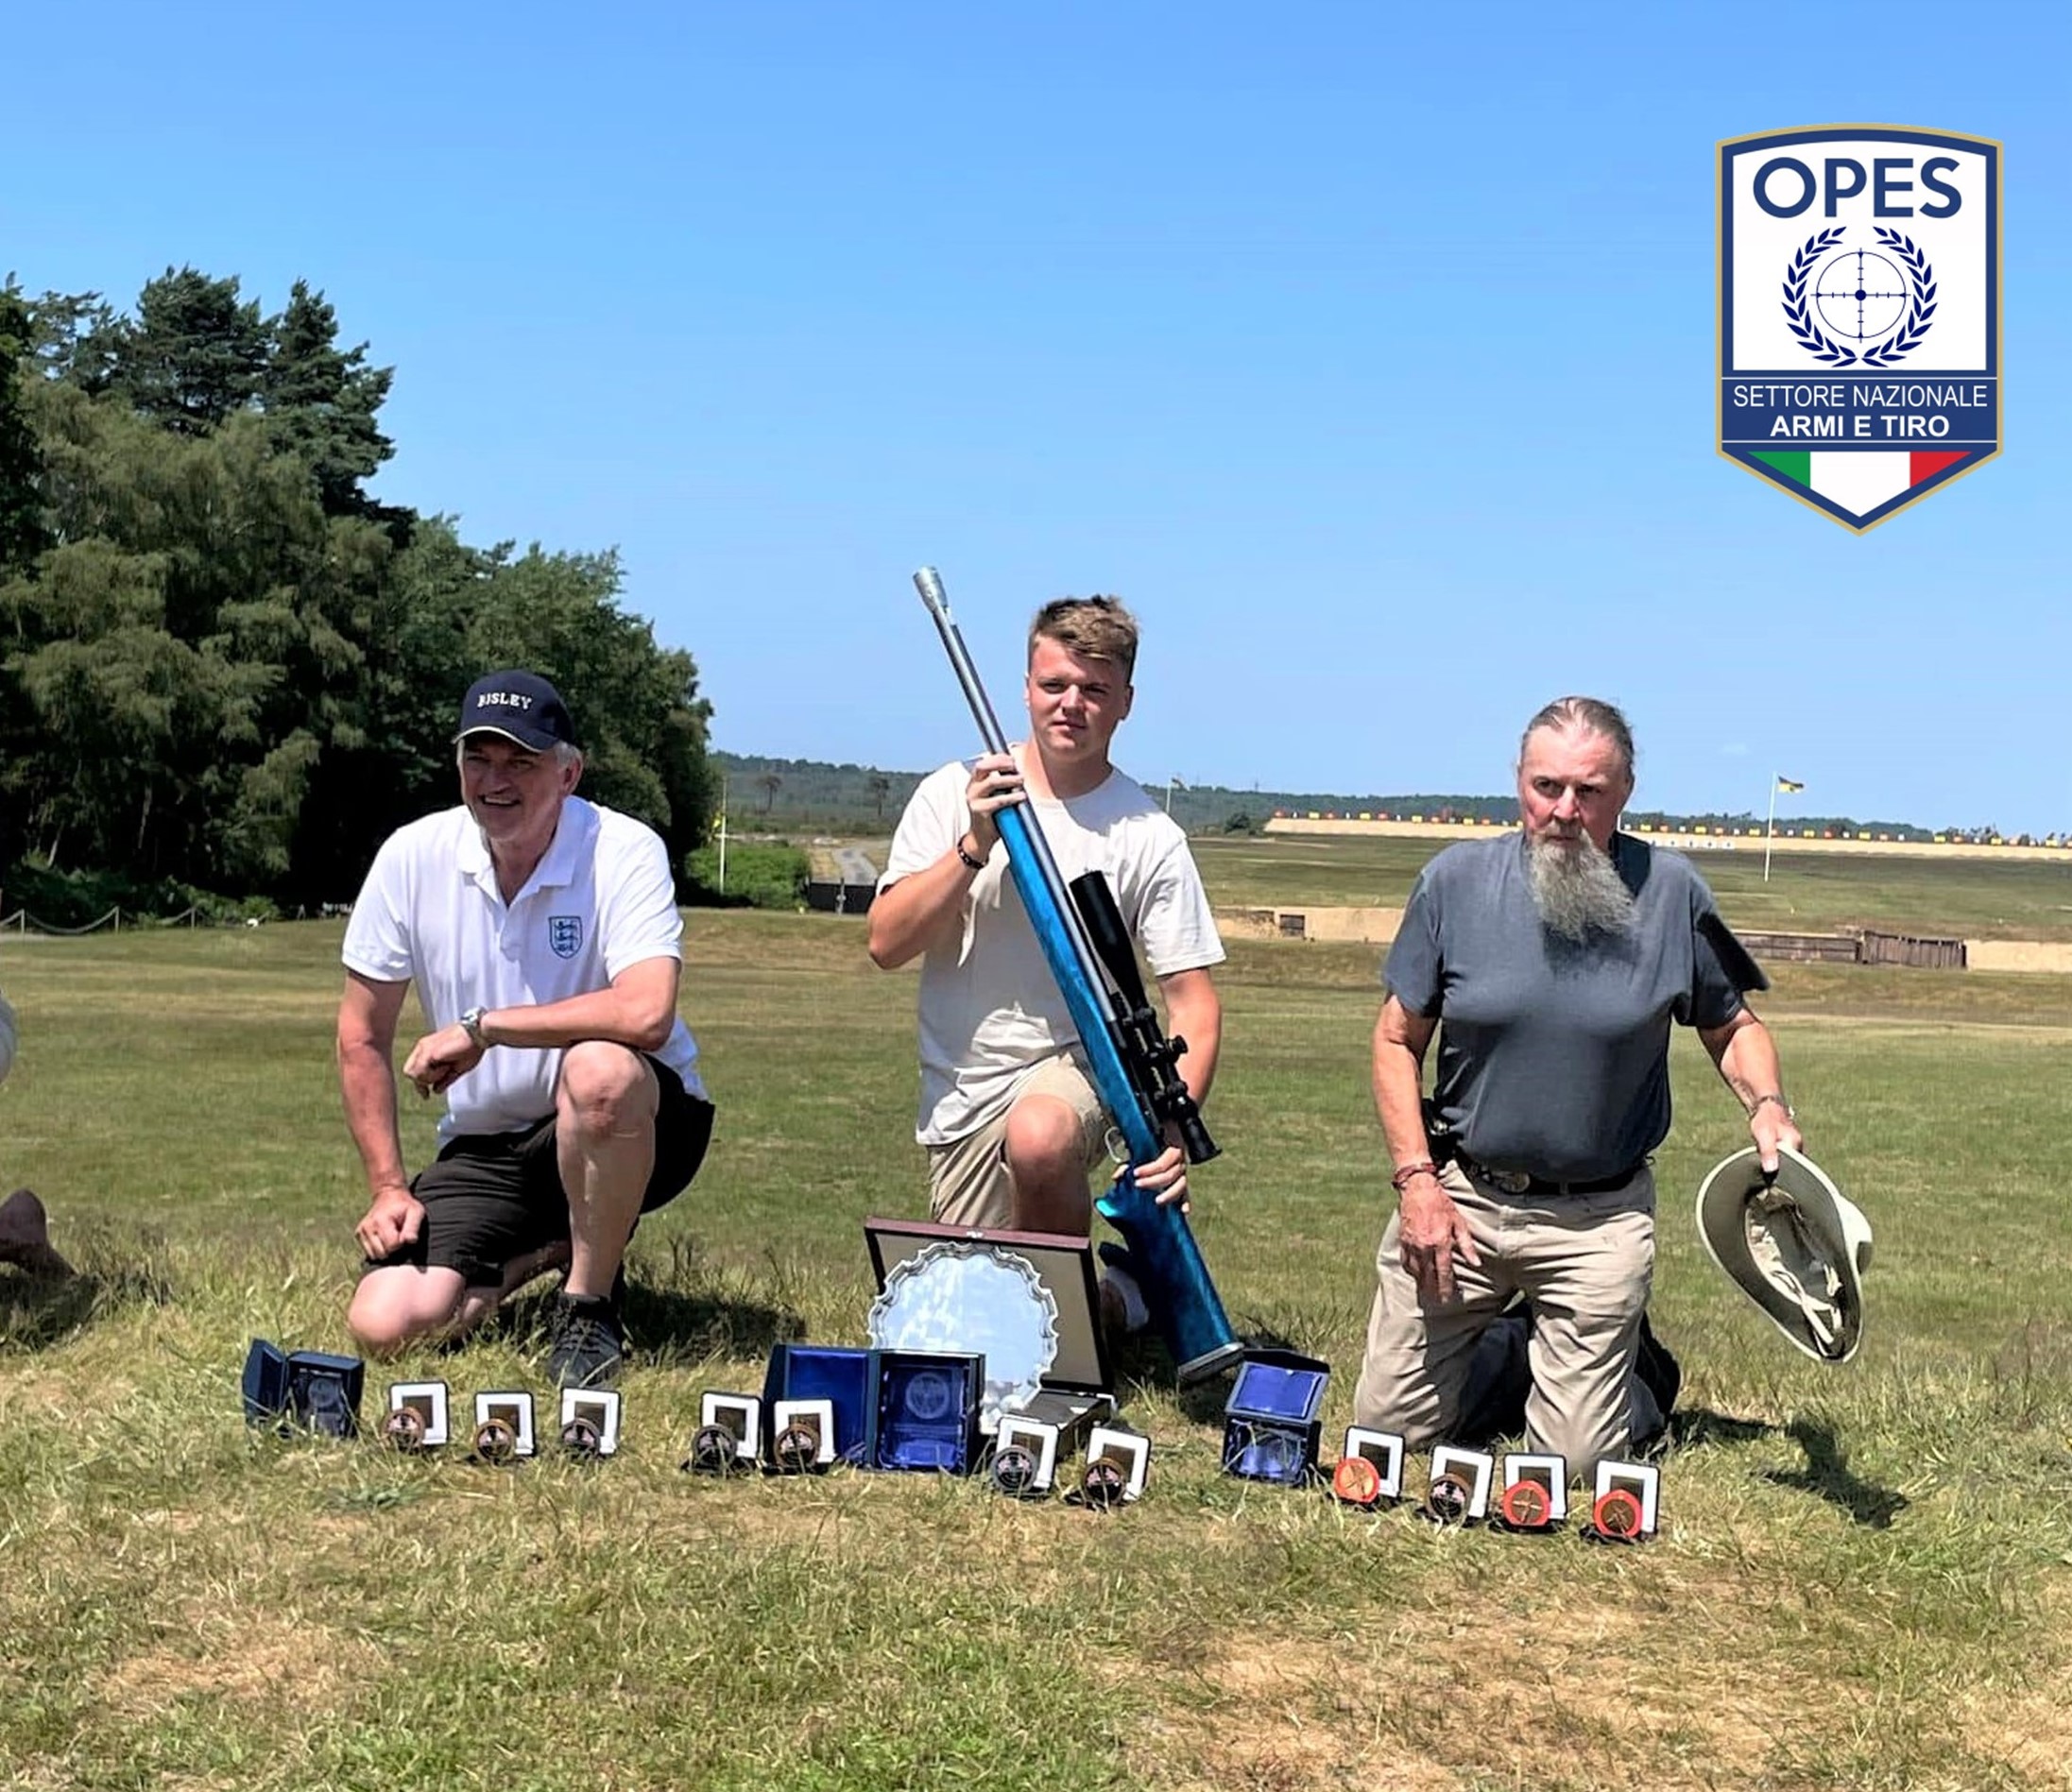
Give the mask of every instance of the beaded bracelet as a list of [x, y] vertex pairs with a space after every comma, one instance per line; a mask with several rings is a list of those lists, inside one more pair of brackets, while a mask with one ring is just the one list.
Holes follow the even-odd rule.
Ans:
[[1421, 1160], [1399, 1167], [1391, 1176], [1391, 1185], [1398, 1194], [1404, 1192], [1409, 1182], [1420, 1174], [1430, 1174], [1437, 1178], [1437, 1166], [1430, 1160]]

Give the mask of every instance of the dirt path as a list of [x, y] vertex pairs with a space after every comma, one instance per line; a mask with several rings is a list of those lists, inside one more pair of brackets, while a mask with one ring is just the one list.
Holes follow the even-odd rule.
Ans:
[[[1773, 851], [1942, 858], [2025, 859], [2072, 863], [2072, 845], [1999, 845], [1955, 842], [1943, 843], [1854, 838], [1801, 838], [1780, 831], [1771, 844]], [[1457, 839], [1485, 837], [1503, 828], [1464, 823], [1379, 821], [1342, 818], [1277, 816], [1264, 823], [1265, 833], [1331, 835], [1344, 837]], [[1737, 833], [1635, 829], [1637, 836], [1685, 851], [1726, 850], [1761, 852], [1765, 845], [1760, 829]]]
[[[1323, 941], [1384, 945], [1393, 940], [1401, 921], [1400, 908], [1309, 906], [1298, 908], [1228, 908], [1216, 910], [1217, 925], [1225, 937], [1256, 940]], [[1966, 966], [1971, 970], [2072, 974], [2072, 943], [1973, 940], [1966, 942]]]

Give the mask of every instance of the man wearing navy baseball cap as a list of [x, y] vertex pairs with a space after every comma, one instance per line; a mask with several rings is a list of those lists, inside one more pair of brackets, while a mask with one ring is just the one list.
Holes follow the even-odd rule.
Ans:
[[[338, 1021], [338, 1055], [347, 1120], [368, 1179], [369, 1205], [355, 1231], [368, 1263], [348, 1314], [351, 1330], [368, 1352], [385, 1355], [416, 1339], [461, 1334], [543, 1270], [566, 1266], [545, 1369], [562, 1385], [599, 1385], [618, 1373], [624, 1354], [622, 1255], [640, 1215], [674, 1198], [695, 1175], [710, 1137], [713, 1112], [696, 1070], [697, 1047], [676, 1012], [681, 928], [664, 844], [647, 826], [574, 795], [583, 764], [570, 711], [550, 681], [532, 672], [508, 669], [476, 680], [463, 701], [455, 738], [462, 803], [402, 828], [383, 845], [353, 910], [342, 952], [348, 976]], [[421, 1097], [445, 1096], [437, 1160], [407, 1178], [399, 1134], [392, 1048], [406, 992], [414, 981], [431, 1030], [410, 1049], [403, 1073]]]

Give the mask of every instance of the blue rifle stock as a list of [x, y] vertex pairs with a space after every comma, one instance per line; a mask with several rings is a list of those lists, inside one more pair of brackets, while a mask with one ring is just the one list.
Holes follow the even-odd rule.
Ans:
[[[1141, 981], [1124, 925], [1102, 875], [1090, 872], [1069, 892], [1029, 806], [1017, 803], [996, 813], [1015, 887], [1075, 1024], [1098, 1094], [1122, 1138], [1129, 1164], [1097, 1207], [1123, 1237], [1148, 1307], [1174, 1358], [1182, 1384], [1203, 1379], [1233, 1364], [1242, 1352], [1184, 1214], [1137, 1187], [1133, 1170], [1161, 1154], [1165, 1121], [1172, 1120], [1190, 1162], [1204, 1162], [1217, 1151], [1173, 1067], [1185, 1041], [1164, 1039]], [[922, 568], [914, 580], [942, 639], [988, 752], [1004, 755], [1009, 747], [952, 617], [935, 570]]]

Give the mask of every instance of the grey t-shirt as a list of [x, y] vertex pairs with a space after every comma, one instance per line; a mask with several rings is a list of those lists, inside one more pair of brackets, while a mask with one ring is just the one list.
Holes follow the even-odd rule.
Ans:
[[1611, 1176], [1635, 1165], [1662, 1142], [1671, 1121], [1667, 1046], [1670, 1023], [1717, 1028], [1740, 1011], [1742, 988], [1757, 986], [1752, 964], [1738, 984], [1708, 934], [1722, 928], [1709, 889], [1686, 858], [1624, 835], [1613, 836], [1613, 861], [1636, 901], [1632, 930], [1574, 946], [1542, 927], [1529, 883], [1522, 833], [1449, 846], [1430, 862], [1414, 885], [1385, 966], [1383, 981], [1408, 1010], [1439, 1021], [1436, 1107], [1469, 1154], [1489, 1168], [1526, 1171], [1550, 1180], [1581, 1181]]

